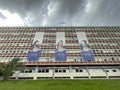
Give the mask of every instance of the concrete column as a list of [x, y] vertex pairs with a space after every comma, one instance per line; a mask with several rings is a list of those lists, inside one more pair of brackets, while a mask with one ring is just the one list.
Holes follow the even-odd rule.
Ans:
[[71, 74], [72, 72], [72, 66], [69, 66], [69, 67], [70, 79], [73, 79], [73, 75]]
[[70, 79], [73, 79], [73, 76], [70, 76]]
[[107, 80], [108, 79], [109, 79], [108, 73], [106, 71], [105, 67], [103, 67], [103, 71], [105, 72]]
[[72, 71], [72, 66], [69, 66], [69, 73], [73, 72]]
[[33, 79], [36, 80], [37, 80], [37, 77], [35, 75]]
[[86, 67], [86, 70], [89, 76], [88, 77], [90, 80], [91, 78], [91, 77], [88, 67]]
[[53, 68], [52, 72], [53, 70], [52, 75], [53, 80], [55, 77], [55, 66], [53, 66]]
[[38, 65], [35, 69], [35, 73], [38, 73]]
[[20, 71], [16, 71], [15, 74], [16, 72], [16, 80], [18, 80], [19, 75]]

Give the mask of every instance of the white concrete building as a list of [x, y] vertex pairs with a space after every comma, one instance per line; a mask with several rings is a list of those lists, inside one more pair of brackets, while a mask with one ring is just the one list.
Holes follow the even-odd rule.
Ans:
[[[0, 61], [1, 63], [5, 63], [9, 61], [13, 58], [17, 57], [21, 58], [21, 62], [25, 63], [26, 69], [22, 72], [15, 72], [11, 78], [15, 78], [18, 77], [18, 79], [36, 79], [53, 78], [57, 78], [76, 79], [80, 79], [101, 78], [120, 78], [120, 27], [0, 27]], [[39, 49], [40, 49], [39, 56], [36, 60], [34, 57], [33, 61], [30, 56], [29, 60], [28, 59], [30, 53], [31, 47], [36, 53], [36, 49], [33, 49], [33, 46], [36, 42], [37, 41], [40, 46]], [[64, 50], [66, 51], [62, 51], [62, 47]], [[36, 46], [38, 48], [37, 43]], [[90, 51], [89, 55], [88, 51]]]

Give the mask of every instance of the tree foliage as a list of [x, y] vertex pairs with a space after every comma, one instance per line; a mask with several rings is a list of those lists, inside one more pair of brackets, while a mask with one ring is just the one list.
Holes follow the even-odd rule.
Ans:
[[0, 75], [3, 79], [4, 80], [8, 80], [9, 79], [9, 75], [10, 77], [13, 73], [13, 71], [18, 70], [22, 70], [24, 66], [23, 63], [19, 62], [20, 60], [20, 58], [15, 58], [13, 59], [6, 64], [7, 63], [0, 63]]

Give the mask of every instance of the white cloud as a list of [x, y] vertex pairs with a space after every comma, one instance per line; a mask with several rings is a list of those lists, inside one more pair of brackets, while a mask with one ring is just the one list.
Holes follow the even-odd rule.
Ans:
[[0, 0], [0, 26], [59, 26], [63, 25], [68, 26], [86, 26], [110, 25], [120, 25], [120, 11], [119, 13], [120, 5], [119, 0]]
[[88, 12], [89, 12], [92, 7], [92, 3], [91, 0], [88, 0], [88, 3], [86, 4], [85, 11]]
[[1, 17], [0, 20], [0, 26], [24, 26], [24, 23], [20, 16], [16, 13], [10, 13], [9, 11], [5, 10], [0, 10], [0, 11], [6, 18], [4, 21]]

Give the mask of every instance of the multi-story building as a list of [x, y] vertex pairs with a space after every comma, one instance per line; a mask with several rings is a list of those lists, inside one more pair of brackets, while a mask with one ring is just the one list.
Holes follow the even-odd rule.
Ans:
[[120, 27], [0, 27], [0, 62], [2, 63], [6, 63], [13, 59], [17, 57], [21, 58], [21, 62], [25, 63], [25, 68], [23, 72], [16, 71], [11, 78], [28, 79], [32, 79], [53, 78], [68, 78], [72, 79], [91, 78], [120, 78]]

